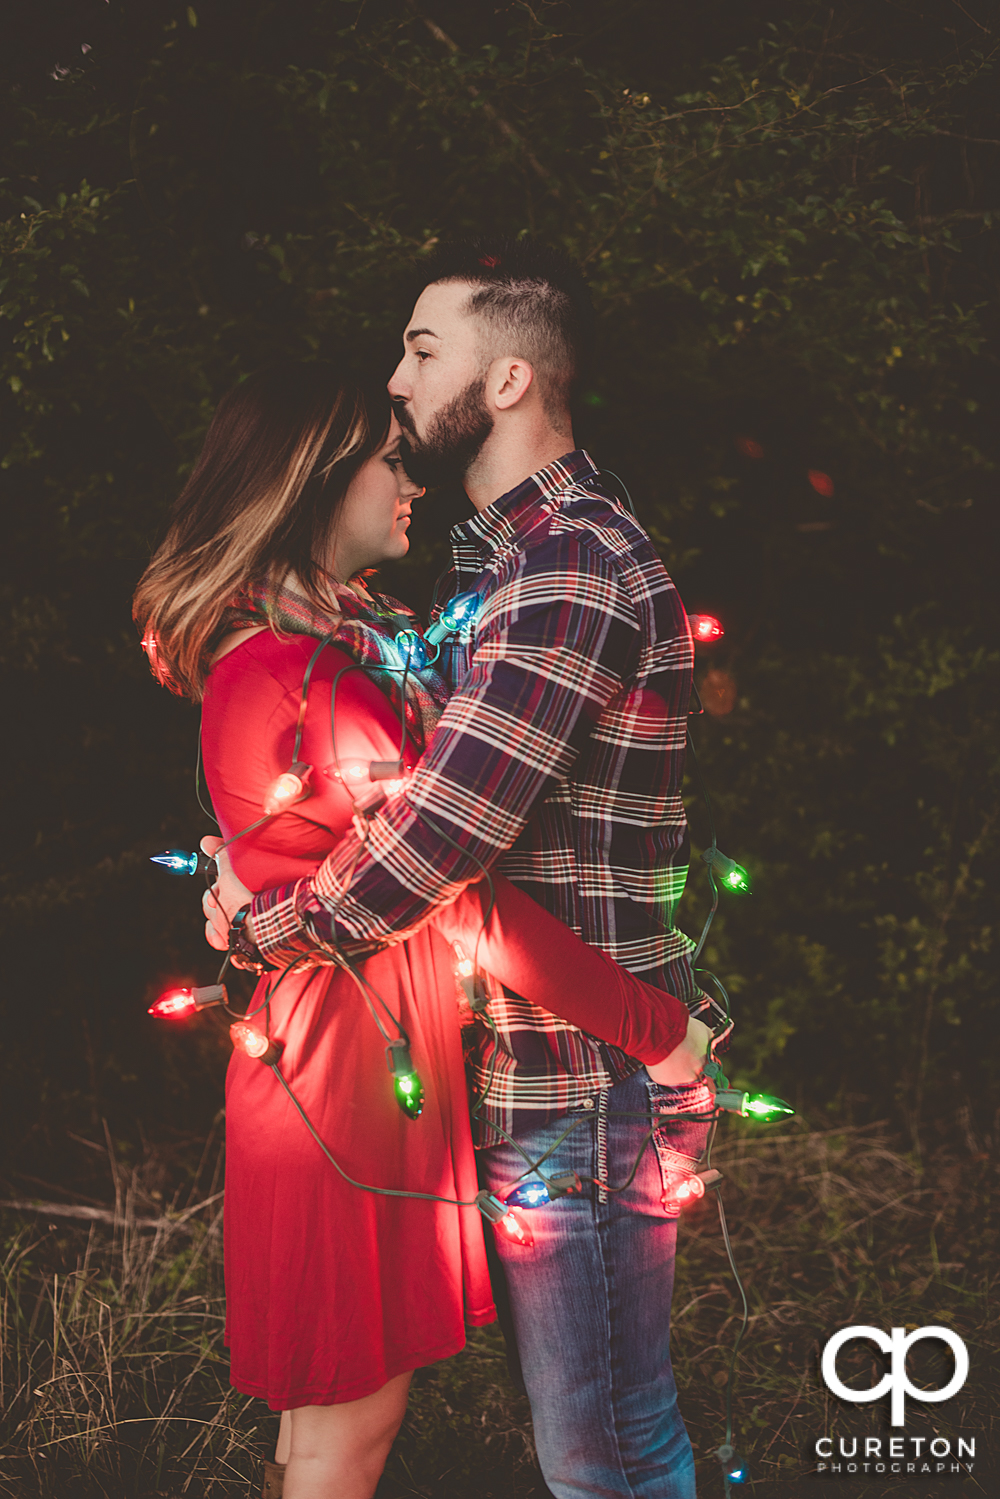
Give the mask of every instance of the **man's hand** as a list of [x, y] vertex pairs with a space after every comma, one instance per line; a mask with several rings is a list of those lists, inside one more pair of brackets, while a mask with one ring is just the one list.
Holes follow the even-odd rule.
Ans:
[[665, 1086], [684, 1086], [697, 1080], [708, 1058], [713, 1032], [707, 1025], [692, 1016], [689, 1019], [685, 1039], [660, 1062], [646, 1068], [651, 1080]]
[[[208, 856], [216, 859], [218, 867], [218, 879], [212, 889], [206, 891], [202, 901], [206, 922], [206, 940], [215, 950], [226, 951], [229, 943], [229, 927], [236, 912], [251, 901], [254, 893], [244, 886], [233, 871], [227, 851], [222, 848], [223, 840], [217, 837], [207, 836], [201, 840], [201, 849]], [[251, 924], [248, 920], [245, 929], [248, 940], [253, 941]]]

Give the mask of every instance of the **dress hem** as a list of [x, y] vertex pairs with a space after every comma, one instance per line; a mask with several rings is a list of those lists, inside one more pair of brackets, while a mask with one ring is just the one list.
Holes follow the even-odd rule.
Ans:
[[273, 1411], [283, 1411], [309, 1406], [327, 1406], [355, 1401], [375, 1393], [391, 1380], [400, 1375], [453, 1356], [465, 1348], [465, 1336], [438, 1349], [402, 1354], [399, 1361], [387, 1366], [383, 1378], [357, 1382], [351, 1385], [330, 1389], [299, 1390], [285, 1394], [273, 1394], [264, 1387], [231, 1375], [230, 1384], [241, 1393], [265, 1400]]

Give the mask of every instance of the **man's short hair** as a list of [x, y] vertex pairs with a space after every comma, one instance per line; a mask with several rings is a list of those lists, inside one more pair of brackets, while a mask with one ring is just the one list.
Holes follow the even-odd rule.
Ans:
[[531, 238], [481, 237], [439, 246], [422, 269], [422, 286], [450, 282], [465, 282], [472, 288], [467, 310], [482, 323], [484, 331], [484, 359], [506, 356], [524, 358], [535, 370], [546, 414], [555, 427], [565, 426], [572, 391], [581, 374], [593, 341], [594, 313], [587, 285], [579, 268], [563, 251]]

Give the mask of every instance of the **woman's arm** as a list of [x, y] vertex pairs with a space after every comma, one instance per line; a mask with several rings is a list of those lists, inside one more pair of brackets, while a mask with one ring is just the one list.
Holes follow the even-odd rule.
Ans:
[[496, 903], [484, 928], [483, 920], [490, 903], [486, 881], [468, 887], [451, 905], [437, 911], [431, 924], [451, 942], [459, 941], [470, 958], [516, 993], [601, 1040], [611, 1043], [650, 1066], [662, 1061], [684, 1042], [690, 1018], [687, 1008], [678, 998], [637, 978], [600, 950], [586, 944], [561, 922], [504, 877], [493, 872]]

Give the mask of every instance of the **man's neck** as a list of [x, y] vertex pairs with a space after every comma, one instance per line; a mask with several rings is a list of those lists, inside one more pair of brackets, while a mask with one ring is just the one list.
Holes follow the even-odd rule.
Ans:
[[550, 427], [533, 434], [529, 440], [518, 439], [494, 440], [501, 435], [496, 433], [487, 442], [463, 481], [466, 492], [477, 511], [481, 512], [533, 474], [574, 450], [575, 444], [571, 428], [561, 434]]

